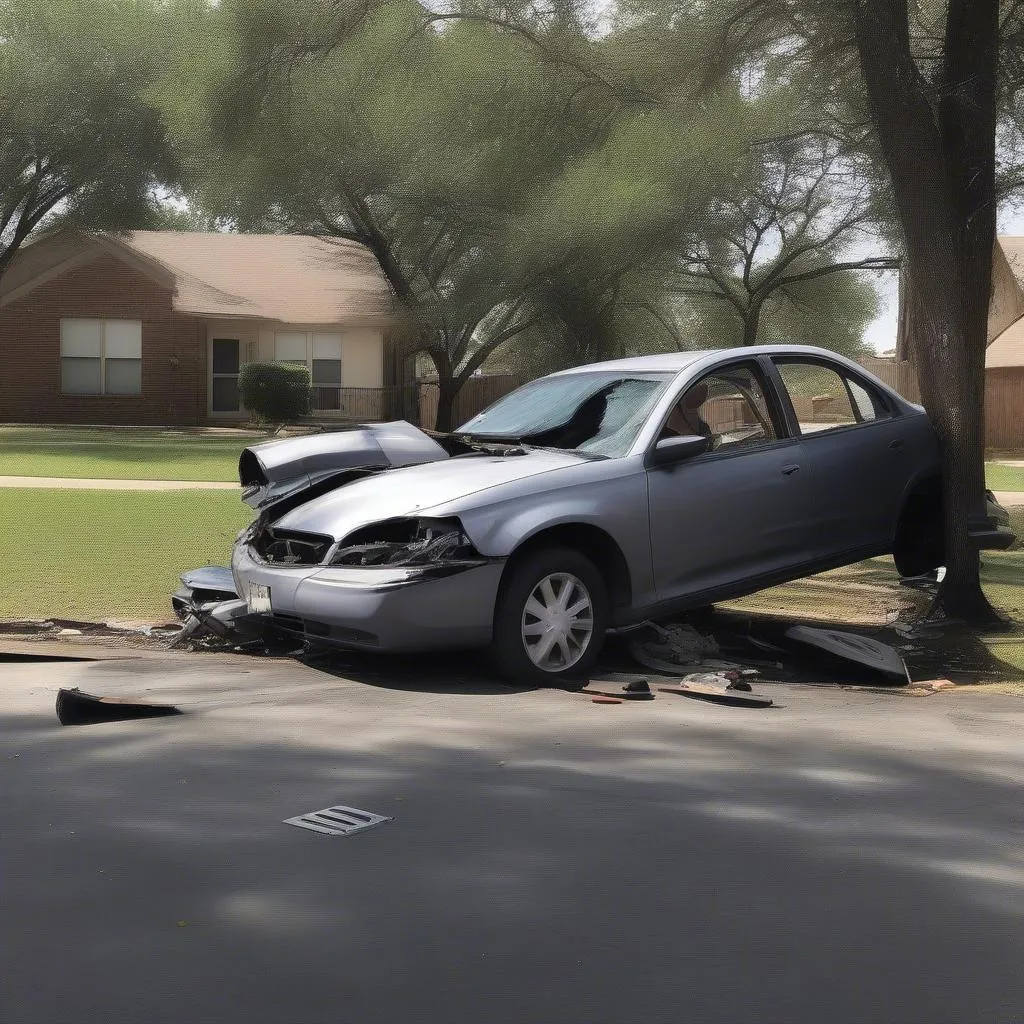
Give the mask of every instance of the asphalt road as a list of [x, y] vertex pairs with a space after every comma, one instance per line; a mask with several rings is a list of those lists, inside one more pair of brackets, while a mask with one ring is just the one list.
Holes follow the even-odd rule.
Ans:
[[[765, 687], [781, 706], [767, 711], [720, 708], [675, 697], [609, 707], [560, 691], [519, 692], [483, 682], [460, 660], [352, 661], [335, 668], [348, 679], [289, 662], [211, 654], [90, 663], [0, 664], [0, 1019], [6, 1024], [208, 1024], [529, 1024], [704, 1024], [910, 1024], [1020, 1022], [1024, 1017], [1023, 701], [965, 691], [915, 698], [814, 687]], [[61, 728], [52, 709], [61, 686], [178, 701], [187, 714], [176, 718]], [[329, 838], [284, 825], [281, 819], [338, 802], [395, 817], [358, 837]]]

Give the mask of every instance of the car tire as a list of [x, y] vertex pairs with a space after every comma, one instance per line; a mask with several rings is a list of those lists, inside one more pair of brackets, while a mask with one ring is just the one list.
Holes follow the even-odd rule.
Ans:
[[488, 653], [492, 665], [499, 674], [514, 682], [536, 685], [555, 685], [587, 675], [597, 661], [604, 643], [609, 614], [607, 588], [599, 570], [586, 556], [571, 548], [540, 548], [524, 553], [509, 564], [501, 586], [496, 607], [491, 644]]

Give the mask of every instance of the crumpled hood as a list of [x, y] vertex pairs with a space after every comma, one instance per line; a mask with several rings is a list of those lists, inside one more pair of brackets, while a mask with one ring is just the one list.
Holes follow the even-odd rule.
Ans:
[[465, 455], [438, 462], [399, 469], [355, 481], [310, 501], [288, 512], [275, 523], [275, 528], [328, 535], [339, 541], [361, 527], [385, 520], [417, 514], [482, 491], [579, 465], [587, 460], [573, 453], [534, 450], [520, 455]]
[[239, 460], [239, 478], [243, 491], [242, 500], [254, 508], [264, 508], [313, 485], [356, 470], [392, 468], [448, 459], [448, 454], [438, 443], [417, 428], [405, 421], [396, 421], [267, 442], [244, 449]]

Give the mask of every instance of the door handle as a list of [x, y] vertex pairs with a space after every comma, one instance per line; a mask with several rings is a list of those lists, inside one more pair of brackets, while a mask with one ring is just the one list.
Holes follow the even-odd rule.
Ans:
[[905, 444], [904, 439], [898, 438], [891, 441], [890, 442], [888, 447], [893, 450], [899, 450], [903, 448]]
[[790, 465], [783, 466], [781, 471], [783, 475], [790, 476], [794, 474], [799, 471], [800, 467], [798, 464], [788, 464]]

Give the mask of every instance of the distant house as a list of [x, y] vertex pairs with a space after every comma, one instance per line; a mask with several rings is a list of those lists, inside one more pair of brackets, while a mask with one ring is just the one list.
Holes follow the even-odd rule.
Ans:
[[993, 263], [993, 288], [989, 314], [989, 340], [986, 356], [986, 370], [999, 370], [1016, 369], [1024, 376], [1024, 237], [999, 236]]
[[390, 287], [371, 251], [353, 242], [304, 236], [140, 231], [119, 235], [62, 231], [23, 247], [0, 282], [0, 422], [163, 425], [229, 424], [247, 418], [238, 398], [239, 367], [257, 359], [302, 362], [311, 369], [316, 416], [377, 420], [403, 416], [402, 362], [394, 357], [389, 339], [396, 320]]
[[993, 288], [989, 319], [989, 340], [986, 352], [986, 425], [988, 444], [994, 448], [1020, 450], [1024, 445], [1024, 237], [1001, 236], [998, 241], [993, 267]]

